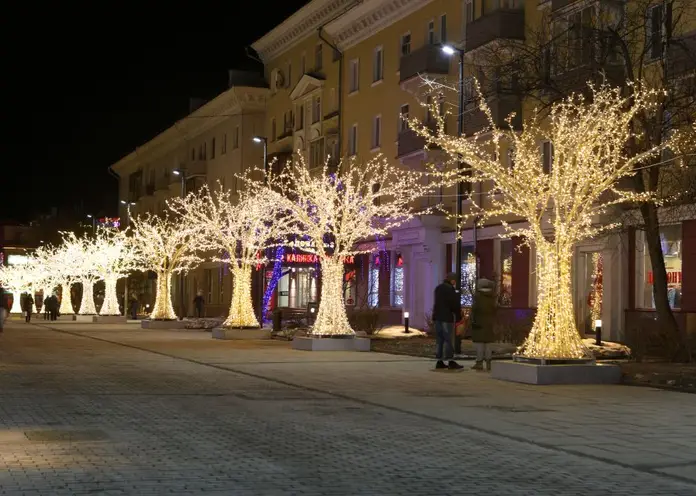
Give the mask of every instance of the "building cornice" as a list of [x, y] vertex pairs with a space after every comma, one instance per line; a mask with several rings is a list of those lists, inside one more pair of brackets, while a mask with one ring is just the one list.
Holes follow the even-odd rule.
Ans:
[[323, 25], [330, 21], [341, 11], [347, 7], [358, 2], [360, 0], [314, 0], [300, 9], [264, 36], [251, 45], [265, 64], [279, 56], [316, 32]]
[[339, 49], [344, 50], [353, 46], [432, 2], [434, 0], [365, 0], [361, 5], [349, 11], [344, 15], [334, 20], [325, 27], [326, 31], [333, 39]]
[[265, 88], [247, 87], [232, 87], [201, 107], [185, 117], [177, 121], [171, 126], [114, 164], [111, 168], [117, 173], [126, 171], [135, 165], [150, 163], [177, 149], [184, 142], [193, 139], [222, 122], [227, 118], [247, 112], [264, 111], [267, 95], [269, 90]]

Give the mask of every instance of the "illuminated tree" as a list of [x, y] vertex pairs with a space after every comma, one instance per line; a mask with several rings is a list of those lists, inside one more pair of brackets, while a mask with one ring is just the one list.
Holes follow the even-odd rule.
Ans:
[[128, 240], [125, 232], [110, 228], [99, 228], [93, 241], [95, 250], [94, 270], [98, 277], [105, 281], [105, 294], [104, 301], [98, 315], [121, 315], [117, 294], [117, 283], [120, 278], [124, 277], [137, 266], [132, 244]]
[[47, 297], [52, 294], [56, 286], [60, 284], [58, 278], [58, 273], [55, 268], [55, 262], [57, 254], [57, 248], [50, 245], [43, 245], [36, 249], [32, 256], [37, 274], [35, 286], [43, 293], [44, 302]]
[[21, 294], [30, 290], [32, 283], [32, 272], [30, 266], [30, 262], [26, 264], [18, 265], [0, 266], [0, 283], [13, 294], [13, 302], [9, 313], [22, 313], [21, 302]]
[[[474, 215], [480, 216], [480, 222], [516, 217], [528, 220], [527, 228], [502, 222], [509, 236], [521, 236], [536, 248], [536, 272], [538, 280], [538, 299], [537, 312], [531, 332], [519, 351], [524, 357], [577, 359], [589, 356], [575, 324], [571, 279], [571, 264], [574, 246], [580, 241], [597, 236], [616, 226], [616, 222], [605, 222], [606, 216], [620, 203], [649, 201], [652, 196], [620, 189], [620, 180], [634, 174], [636, 168], [658, 155], [667, 144], [647, 148], [643, 153], [626, 155], [627, 145], [633, 141], [641, 142], [642, 137], [632, 132], [631, 122], [638, 113], [655, 111], [662, 96], [658, 91], [635, 87], [631, 98], [623, 97], [621, 90], [602, 87], [591, 91], [590, 99], [576, 94], [553, 105], [546, 117], [537, 112], [525, 125], [522, 132], [496, 128], [489, 107], [483, 101], [480, 106], [492, 126], [471, 137], [448, 136], [444, 131], [443, 118], [435, 135], [413, 121], [412, 126], [432, 144], [439, 146], [455, 159], [461, 158], [470, 168], [470, 175], [466, 179], [472, 182], [490, 181], [498, 194], [489, 195], [486, 209], [474, 204]], [[553, 147], [551, 170], [544, 169], [540, 144], [548, 140]], [[463, 178], [457, 169], [437, 173], [445, 184], [455, 184]], [[503, 144], [511, 150], [513, 167], [500, 158]]]
[[202, 260], [196, 253], [197, 244], [196, 237], [200, 233], [183, 219], [166, 216], [160, 217], [149, 214], [131, 218], [132, 234], [127, 239], [133, 254], [134, 266], [136, 270], [157, 272], [157, 290], [155, 304], [151, 314], [151, 320], [176, 320], [176, 314], [172, 306], [171, 293], [171, 280], [173, 274], [185, 272], [197, 266]]
[[[267, 186], [260, 182], [248, 181], [251, 196], [262, 196], [280, 208], [292, 219], [296, 243], [303, 250], [317, 255], [322, 271], [322, 291], [320, 304], [312, 332], [316, 336], [354, 335], [354, 331], [349, 324], [345, 307], [343, 289], [344, 263], [349, 257], [371, 252], [369, 248], [359, 249], [356, 243], [387, 235], [394, 228], [410, 220], [416, 215], [410, 203], [424, 193], [421, 175], [394, 167], [384, 157], [377, 157], [362, 165], [351, 159], [342, 161], [332, 173], [327, 162], [320, 168], [310, 169], [301, 156], [295, 166], [286, 168], [278, 175], [269, 174]], [[308, 247], [301, 240], [309, 240]]]
[[[54, 286], [60, 285], [62, 290], [62, 296], [59, 310], [60, 314], [65, 315], [74, 313], [71, 295], [71, 288], [74, 283], [80, 280], [80, 275], [82, 268], [84, 250], [75, 233], [61, 233], [63, 243], [56, 247], [47, 247], [41, 259], [41, 263], [45, 265], [48, 273]], [[85, 292], [83, 288], [83, 297]]]
[[93, 315], [97, 314], [94, 298], [93, 289], [94, 285], [100, 278], [96, 270], [96, 261], [99, 255], [99, 247], [94, 238], [89, 238], [85, 236], [78, 238], [73, 232], [63, 234], [62, 250], [57, 256], [67, 258], [62, 262], [64, 271], [71, 274], [74, 279], [80, 282], [82, 286], [82, 295], [80, 307], [78, 315]]
[[223, 324], [224, 327], [239, 328], [260, 327], [254, 311], [252, 295], [252, 275], [255, 266], [262, 266], [270, 261], [265, 249], [271, 245], [285, 240], [290, 232], [291, 218], [281, 215], [278, 206], [273, 196], [265, 195], [250, 195], [244, 192], [236, 205], [232, 203], [229, 192], [218, 189], [215, 193], [204, 187], [197, 193], [193, 193], [184, 198], [175, 198], [168, 202], [169, 208], [188, 224], [197, 226], [201, 234], [192, 241], [200, 251], [217, 250], [220, 254], [216, 261], [229, 263], [233, 274], [233, 289], [229, 315]]

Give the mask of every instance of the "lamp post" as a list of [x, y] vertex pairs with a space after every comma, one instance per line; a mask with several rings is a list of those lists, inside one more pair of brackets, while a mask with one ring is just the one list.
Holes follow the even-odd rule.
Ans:
[[409, 319], [410, 315], [408, 311], [406, 311], [403, 313], [404, 321], [404, 334], [408, 334], [412, 331], [409, 330]]
[[96, 232], [96, 217], [91, 214], [87, 214], [86, 217], [92, 221], [93, 232]]
[[[263, 328], [264, 316], [263, 300], [264, 288], [264, 278], [265, 268], [263, 268], [259, 271], [257, 289], [258, 311], [260, 324]], [[254, 136], [252, 139], [255, 143], [262, 144], [263, 148], [264, 183], [264, 185], [268, 185], [268, 139], [264, 136]]]
[[[126, 275], [124, 283], [124, 289], [123, 312], [126, 317], [128, 314], [128, 307], [129, 303], [128, 294], [128, 275]], [[126, 214], [128, 222], [127, 221], [128, 227], [130, 224], [130, 207], [137, 205], [135, 202], [128, 202], [124, 200], [120, 200], [121, 204], [127, 207]]]

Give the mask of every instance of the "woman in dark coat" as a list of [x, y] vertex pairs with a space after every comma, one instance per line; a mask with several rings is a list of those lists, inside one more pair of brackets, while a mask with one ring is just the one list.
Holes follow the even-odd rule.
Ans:
[[494, 340], [494, 326], [496, 310], [496, 305], [495, 282], [487, 279], [479, 279], [472, 307], [472, 339], [476, 348], [476, 362], [472, 369], [479, 370], [483, 370], [484, 361], [485, 359], [486, 370], [490, 370], [491, 364], [492, 351], [490, 345]]

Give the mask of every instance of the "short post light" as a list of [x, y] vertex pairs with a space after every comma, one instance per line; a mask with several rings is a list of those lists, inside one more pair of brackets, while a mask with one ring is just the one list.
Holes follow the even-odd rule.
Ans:
[[598, 347], [602, 345], [602, 321], [601, 319], [597, 319], [596, 321], [595, 319], [595, 336], [596, 340], [595, 343]]
[[409, 321], [410, 313], [407, 311], [406, 310], [403, 314], [404, 320], [404, 332], [405, 334], [409, 334], [411, 332], [409, 329]]

